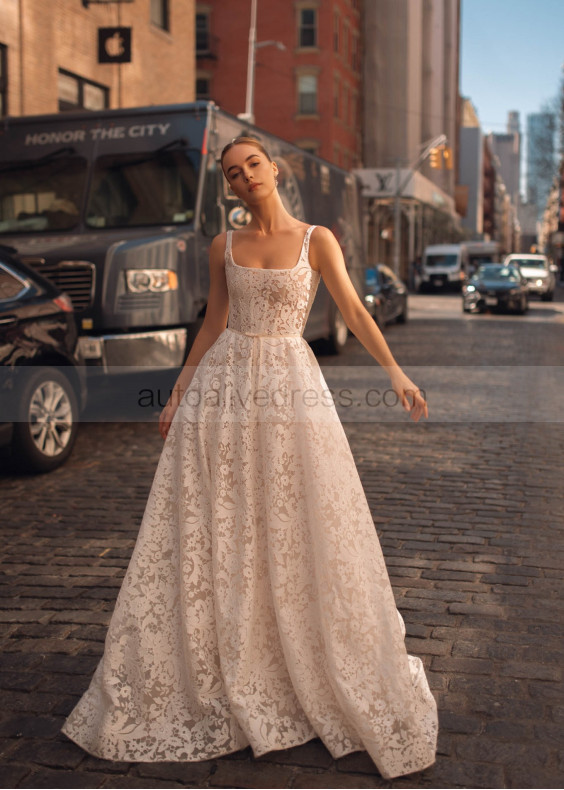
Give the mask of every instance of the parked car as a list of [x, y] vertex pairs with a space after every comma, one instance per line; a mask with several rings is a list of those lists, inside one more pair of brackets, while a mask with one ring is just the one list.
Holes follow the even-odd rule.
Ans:
[[488, 263], [479, 266], [475, 274], [464, 283], [462, 291], [463, 301], [463, 308], [465, 312], [483, 311], [490, 306], [511, 309], [523, 314], [528, 310], [528, 285], [518, 266], [513, 264], [507, 264]]
[[15, 467], [23, 471], [48, 472], [60, 466], [70, 456], [76, 437], [79, 416], [85, 407], [87, 396], [86, 371], [78, 354], [78, 334], [69, 297], [14, 256], [12, 248], [0, 246], [0, 445], [10, 447], [10, 455]]
[[529, 286], [529, 293], [539, 295], [543, 301], [553, 301], [556, 282], [555, 274], [558, 270], [556, 266], [549, 264], [548, 258], [544, 255], [538, 254], [511, 254], [505, 258], [504, 263], [518, 265]]
[[400, 323], [406, 323], [408, 314], [408, 290], [402, 280], [385, 264], [377, 264], [375, 268], [367, 269], [365, 275], [366, 288], [365, 301], [367, 308], [374, 318], [380, 329], [383, 329], [386, 324], [395, 320]]

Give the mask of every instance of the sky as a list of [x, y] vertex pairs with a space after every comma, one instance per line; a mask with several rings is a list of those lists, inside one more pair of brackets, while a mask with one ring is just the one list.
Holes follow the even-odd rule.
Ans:
[[564, 0], [461, 0], [462, 9], [461, 28], [461, 63], [460, 86], [462, 95], [471, 99], [476, 109], [484, 133], [506, 131], [507, 114], [509, 110], [519, 110], [521, 117], [521, 131], [526, 132], [526, 115], [540, 111], [543, 103], [557, 95], [564, 61]]

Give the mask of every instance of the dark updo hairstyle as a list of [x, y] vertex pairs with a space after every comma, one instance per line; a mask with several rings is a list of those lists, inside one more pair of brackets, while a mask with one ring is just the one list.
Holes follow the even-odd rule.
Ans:
[[239, 144], [246, 144], [254, 146], [262, 153], [265, 155], [268, 161], [272, 161], [272, 160], [268, 152], [258, 139], [248, 136], [239, 136], [232, 139], [223, 149], [221, 155], [221, 164], [223, 169], [223, 159], [227, 152], [233, 147]]

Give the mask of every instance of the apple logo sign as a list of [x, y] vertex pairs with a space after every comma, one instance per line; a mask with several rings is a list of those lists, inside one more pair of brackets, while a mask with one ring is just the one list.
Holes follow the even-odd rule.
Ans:
[[107, 54], [112, 58], [118, 57], [124, 54], [125, 51], [124, 46], [124, 40], [118, 31], [117, 31], [111, 36], [105, 39], [105, 49]]
[[131, 27], [98, 28], [98, 63], [118, 63], [131, 62]]

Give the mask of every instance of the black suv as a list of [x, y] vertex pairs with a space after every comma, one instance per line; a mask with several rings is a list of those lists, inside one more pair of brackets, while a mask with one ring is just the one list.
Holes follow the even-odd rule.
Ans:
[[19, 261], [14, 249], [0, 245], [0, 445], [11, 445], [11, 462], [19, 471], [48, 472], [60, 466], [70, 455], [77, 433], [79, 416], [86, 406], [87, 392], [86, 371], [78, 355], [78, 336], [70, 298], [28, 266]]

